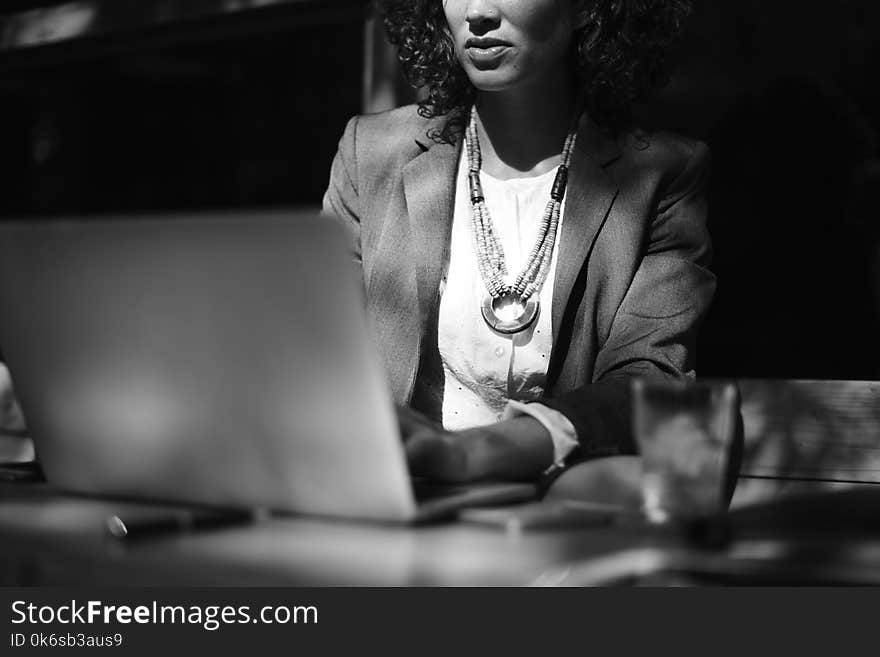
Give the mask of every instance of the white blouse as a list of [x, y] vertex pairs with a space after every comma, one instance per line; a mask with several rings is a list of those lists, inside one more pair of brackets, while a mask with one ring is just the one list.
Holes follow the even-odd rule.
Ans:
[[[444, 378], [442, 421], [445, 429], [456, 430], [488, 424], [517, 415], [528, 414], [540, 421], [549, 431], [554, 443], [554, 462], [559, 464], [577, 443], [574, 427], [564, 415], [543, 405], [532, 403], [543, 394], [552, 344], [551, 310], [558, 246], [564, 212], [564, 200], [550, 270], [541, 290], [539, 316], [528, 330], [510, 336], [493, 332], [482, 319], [481, 306], [486, 290], [478, 269], [474, 247], [467, 158], [463, 148], [458, 170], [448, 270], [441, 283], [438, 335]], [[509, 272], [514, 276], [520, 271], [536, 240], [539, 226], [548, 201], [557, 169], [535, 177], [499, 180], [481, 171], [481, 183], [496, 235], [502, 244]]]

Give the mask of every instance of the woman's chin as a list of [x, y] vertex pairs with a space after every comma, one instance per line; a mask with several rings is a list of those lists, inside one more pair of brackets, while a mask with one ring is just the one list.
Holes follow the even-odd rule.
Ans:
[[495, 70], [491, 71], [477, 71], [469, 74], [470, 81], [479, 92], [499, 92], [512, 89], [516, 87], [519, 81], [515, 75], [511, 75], [510, 71]]
[[541, 74], [524, 75], [523, 70], [507, 65], [490, 70], [478, 70], [467, 68], [467, 74], [472, 84], [478, 92], [505, 92], [520, 89], [536, 88], [541, 86]]

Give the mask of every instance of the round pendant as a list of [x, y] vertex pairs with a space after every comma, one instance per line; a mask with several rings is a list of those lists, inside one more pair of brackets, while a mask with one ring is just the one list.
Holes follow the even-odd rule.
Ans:
[[534, 321], [538, 313], [539, 302], [532, 297], [524, 301], [516, 295], [506, 295], [500, 298], [493, 298], [488, 292], [483, 299], [482, 308], [482, 316], [489, 327], [502, 334], [512, 334], [520, 332], [528, 328]]

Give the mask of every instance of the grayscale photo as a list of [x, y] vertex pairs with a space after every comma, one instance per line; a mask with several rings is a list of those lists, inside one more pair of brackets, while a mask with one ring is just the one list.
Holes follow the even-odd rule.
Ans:
[[[0, 584], [16, 595], [7, 611], [10, 646], [129, 647], [165, 623], [212, 638], [245, 623], [248, 640], [322, 621], [335, 600], [300, 588], [809, 587], [880, 586], [880, 86], [880, 4], [866, 0], [833, 3], [739, 0], [6, 0], [0, 3]], [[229, 615], [209, 597], [174, 607], [197, 587], [287, 587], [298, 594], [264, 600], [228, 593]], [[386, 608], [403, 618], [442, 603], [430, 595]], [[98, 587], [130, 587], [132, 598], [95, 597]], [[498, 608], [491, 598], [471, 597], [474, 615]], [[58, 607], [49, 588], [79, 593]], [[542, 631], [561, 625], [549, 603]], [[141, 587], [160, 587], [148, 602], [138, 602]]]

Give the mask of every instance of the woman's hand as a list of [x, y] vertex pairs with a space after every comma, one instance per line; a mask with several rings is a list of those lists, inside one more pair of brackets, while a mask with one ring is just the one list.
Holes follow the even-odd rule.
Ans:
[[398, 406], [398, 415], [409, 467], [412, 475], [449, 483], [460, 483], [487, 479], [506, 480], [535, 479], [553, 462], [553, 446], [549, 433], [536, 419], [526, 416], [518, 417], [495, 424], [454, 432], [445, 429], [409, 408]]
[[447, 431], [438, 424], [429, 420], [419, 413], [407, 407], [398, 406], [398, 417], [411, 475], [452, 483], [469, 481], [481, 478], [486, 465], [481, 457], [478, 440], [465, 441], [460, 433]]

